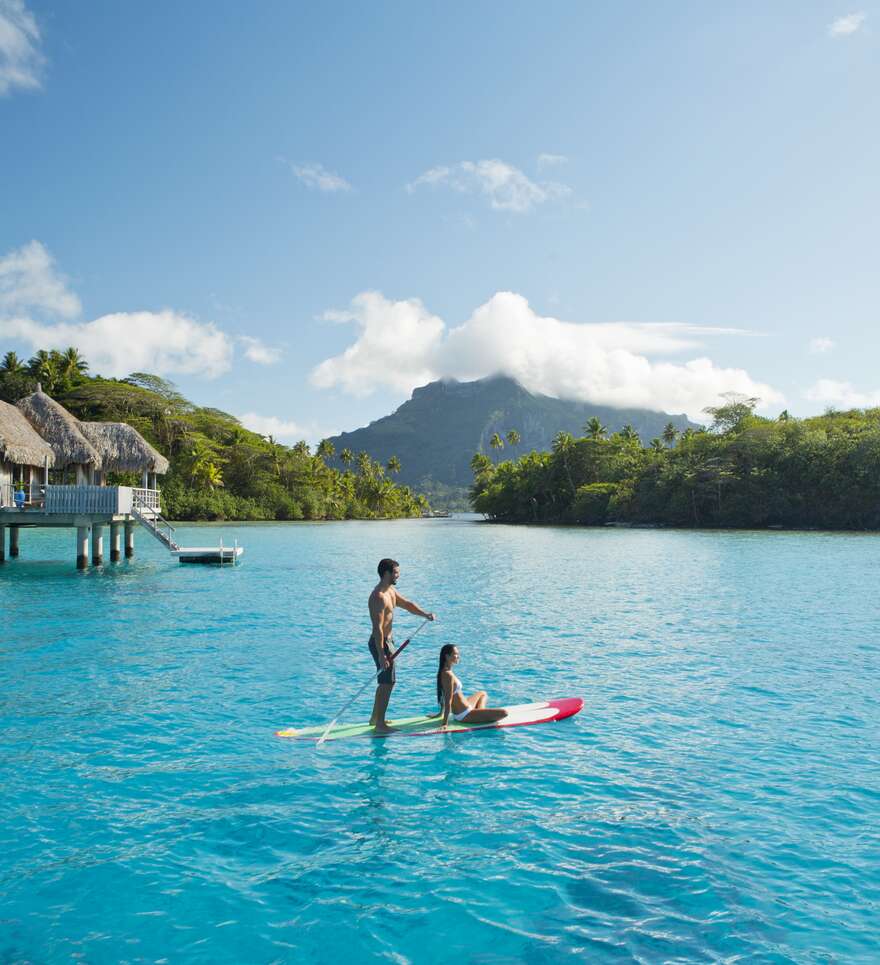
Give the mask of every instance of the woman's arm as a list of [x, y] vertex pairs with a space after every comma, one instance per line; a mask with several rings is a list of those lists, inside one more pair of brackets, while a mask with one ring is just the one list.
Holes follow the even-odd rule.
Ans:
[[449, 670], [442, 672], [441, 677], [443, 717], [442, 721], [443, 727], [447, 726], [451, 711], [453, 690], [453, 681], [452, 674]]

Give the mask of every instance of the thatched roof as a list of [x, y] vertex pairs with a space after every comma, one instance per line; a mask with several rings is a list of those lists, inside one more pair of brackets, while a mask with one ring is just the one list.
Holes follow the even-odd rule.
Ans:
[[37, 391], [18, 402], [17, 406], [36, 430], [51, 447], [55, 455], [55, 464], [59, 469], [70, 465], [90, 465], [97, 469], [102, 467], [100, 454], [81, 432], [79, 423], [74, 416], [47, 395], [38, 387]]
[[47, 458], [49, 466], [54, 466], [55, 462], [54, 452], [49, 444], [40, 437], [19, 409], [0, 400], [0, 459], [17, 465], [44, 466]]
[[167, 472], [169, 467], [169, 461], [155, 449], [130, 425], [123, 423], [97, 422], [80, 422], [79, 426], [83, 434], [101, 456], [103, 471], [145, 471], [163, 474]]

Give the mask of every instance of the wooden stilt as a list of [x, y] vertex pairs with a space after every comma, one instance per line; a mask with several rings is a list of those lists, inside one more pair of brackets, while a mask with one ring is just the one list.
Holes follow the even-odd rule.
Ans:
[[5, 562], [5, 549], [6, 527], [4, 524], [0, 524], [0, 563]]
[[92, 527], [92, 565], [99, 566], [103, 564], [103, 526], [95, 523]]
[[77, 550], [76, 565], [78, 569], [85, 569], [88, 565], [88, 552], [89, 548], [88, 543], [89, 531], [90, 527], [86, 526], [77, 526]]
[[121, 557], [121, 538], [122, 524], [114, 522], [110, 527], [110, 558], [111, 562], [118, 562]]
[[10, 558], [19, 558], [19, 535], [20, 527], [16, 526], [9, 526], [9, 554]]
[[125, 539], [125, 558], [131, 558], [134, 556], [134, 531], [135, 523], [133, 522], [126, 521], [124, 525]]

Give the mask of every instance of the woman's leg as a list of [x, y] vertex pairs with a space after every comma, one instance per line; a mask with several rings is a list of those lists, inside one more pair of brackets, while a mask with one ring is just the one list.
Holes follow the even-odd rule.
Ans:
[[506, 717], [508, 712], [503, 708], [488, 708], [482, 707], [473, 709], [465, 716], [461, 722], [468, 723], [494, 723]]
[[485, 708], [487, 700], [487, 693], [484, 691], [478, 691], [469, 698], [466, 702], [474, 709], [481, 709]]

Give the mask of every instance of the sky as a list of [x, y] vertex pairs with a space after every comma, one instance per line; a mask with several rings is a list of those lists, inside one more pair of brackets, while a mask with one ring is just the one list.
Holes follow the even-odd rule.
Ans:
[[149, 371], [173, 380], [192, 401], [230, 411], [251, 428], [289, 442], [351, 430], [390, 412], [430, 379], [509, 373], [533, 391], [605, 404], [655, 408], [697, 419], [727, 391], [758, 397], [764, 414], [813, 414], [831, 407], [880, 405], [880, 192], [880, 0], [741, 2], [374, 3], [89, 2], [0, 1], [0, 351], [76, 346], [102, 376]]

